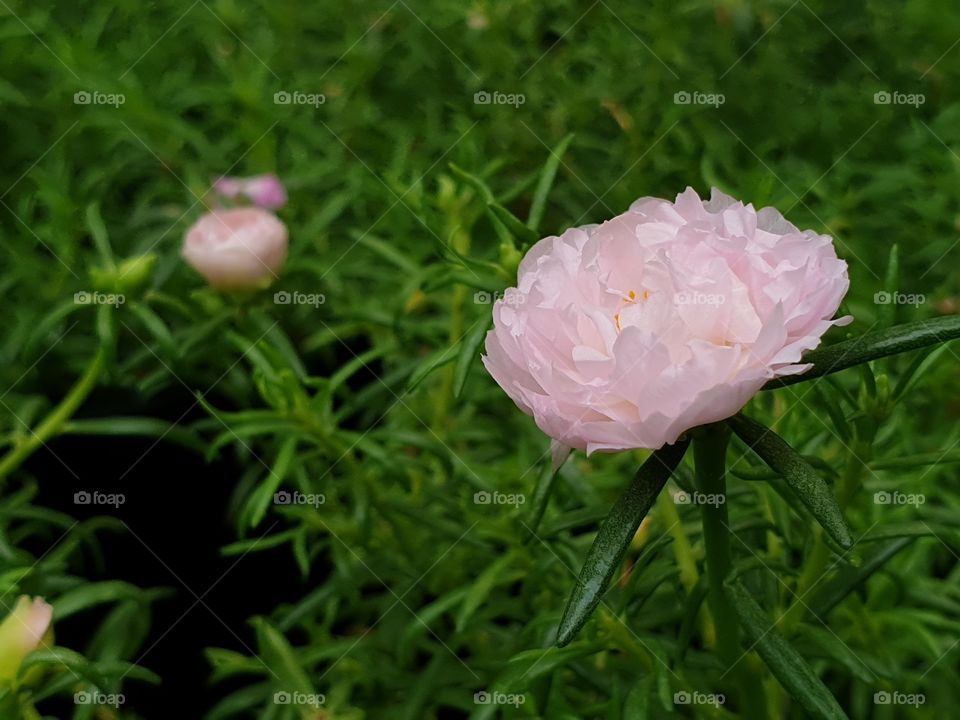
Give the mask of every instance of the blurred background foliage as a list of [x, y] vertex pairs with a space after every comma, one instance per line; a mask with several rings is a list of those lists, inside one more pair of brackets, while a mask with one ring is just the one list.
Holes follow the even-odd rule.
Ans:
[[[541, 524], [531, 517], [534, 489], [547, 461], [548, 443], [473, 360], [490, 314], [489, 294], [512, 284], [516, 244], [619, 213], [638, 197], [717, 187], [757, 206], [774, 205], [798, 225], [830, 233], [850, 266], [853, 324], [832, 338], [957, 310], [960, 106], [952, 91], [960, 77], [960, 11], [925, 3], [703, 0], [635, 4], [562, 0], [481, 2], [107, 1], [0, 4], [0, 131], [6, 140], [0, 214], [4, 332], [0, 341], [0, 419], [6, 451], [30, 444], [38, 425], [88, 372], [97, 388], [26, 465], [6, 468], [0, 517], [0, 578], [5, 608], [22, 592], [50, 598], [64, 645], [34, 658], [47, 669], [1, 699], [49, 716], [152, 718], [161, 707], [213, 718], [490, 718], [803, 717], [771, 678], [764, 698], [744, 697], [707, 647], [710, 633], [698, 616], [703, 551], [697, 509], [662, 497], [598, 615], [569, 647], [552, 647], [561, 610], [599, 522], [644, 454], [575, 457], [563, 467]], [[745, 447], [733, 444], [730, 508], [736, 565], [766, 611], [782, 625], [852, 718], [945, 717], [957, 706], [959, 618], [956, 349], [946, 348], [758, 396], [751, 410], [823, 466], [826, 479], [853, 478], [848, 513], [858, 541], [856, 559], [823, 552], [809, 518], [778, 495]], [[183, 231], [207, 206], [212, 177], [276, 171], [290, 191], [291, 258], [278, 285], [254, 299], [221, 298], [208, 291], [178, 257]], [[234, 578], [230, 591], [189, 637], [164, 641], [179, 612], [151, 624], [152, 613], [179, 595], [186, 610], [218, 576]], [[148, 522], [156, 574], [117, 572], [101, 554], [136, 542]], [[73, 492], [98, 488], [125, 493], [128, 504], [96, 513], [73, 505]], [[215, 681], [202, 702], [175, 695], [182, 663]], [[93, 687], [127, 696], [119, 710], [72, 704], [72, 693]], [[275, 703], [275, 692], [323, 694], [323, 710]], [[124, 292], [121, 307], [78, 305], [75, 292]], [[875, 692], [924, 693], [921, 707], [875, 705]], [[877, 504], [874, 492], [923, 493], [920, 507]], [[724, 693], [723, 706], [675, 704], [677, 692]], [[323, 505], [277, 505], [275, 491], [324, 495]], [[324, 295], [322, 305], [276, 304], [273, 291]], [[919, 305], [877, 305], [878, 291], [924, 295]], [[517, 706], [475, 703], [480, 691], [524, 695]], [[523, 95], [522, 105], [474, 103], [482, 91]], [[518, 506], [477, 503], [475, 492], [523, 495]], [[276, 104], [282, 92], [324, 95], [322, 105]], [[723, 94], [718, 106], [677, 103], [677, 93]], [[922, 104], [877, 104], [877, 92], [922, 95]], [[123, 104], [78, 104], [83, 93], [122, 94]], [[148, 253], [156, 263], [129, 273], [123, 261]], [[202, 513], [188, 510], [192, 491], [209, 498]], [[764, 674], [758, 658], [746, 652], [740, 664]], [[154, 681], [168, 691], [140, 695]]]

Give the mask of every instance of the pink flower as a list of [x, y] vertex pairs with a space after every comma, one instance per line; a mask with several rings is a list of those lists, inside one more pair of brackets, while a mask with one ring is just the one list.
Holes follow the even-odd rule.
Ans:
[[202, 216], [187, 232], [182, 251], [184, 259], [206, 278], [213, 287], [224, 289], [253, 289], [267, 286], [276, 278], [287, 257], [288, 237], [287, 228], [277, 217], [268, 211], [257, 208], [218, 209]]
[[246, 178], [222, 176], [214, 182], [213, 189], [221, 196], [231, 200], [242, 197], [247, 199], [257, 206], [268, 209], [279, 209], [287, 203], [287, 196], [285, 187], [275, 174], [269, 173]]
[[53, 608], [41, 598], [31, 599], [27, 596], [21, 596], [13, 609], [0, 624], [0, 680], [11, 680], [15, 678], [23, 659], [38, 647], [51, 624]]
[[706, 203], [690, 187], [673, 202], [649, 197], [636, 201], [627, 212], [602, 224], [569, 229], [562, 236], [544, 238], [531, 248], [518, 269], [518, 287], [508, 289], [494, 307], [494, 328], [487, 334], [484, 365], [497, 382], [542, 431], [562, 444], [588, 452], [658, 447], [675, 442], [685, 430], [735, 415], [769, 378], [805, 371], [800, 355], [818, 345], [826, 330], [853, 318], [832, 319], [849, 286], [846, 263], [837, 258], [831, 237], [798, 229], [773, 208], [753, 209], [716, 190]]

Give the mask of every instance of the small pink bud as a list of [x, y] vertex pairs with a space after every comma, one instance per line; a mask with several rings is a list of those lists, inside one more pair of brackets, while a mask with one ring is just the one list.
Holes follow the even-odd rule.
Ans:
[[269, 173], [246, 178], [223, 176], [214, 181], [213, 190], [223, 197], [232, 200], [244, 197], [257, 206], [268, 209], [279, 209], [287, 203], [287, 196], [285, 187], [275, 174]]
[[41, 644], [44, 635], [50, 626], [54, 609], [40, 597], [31, 600], [28, 596], [21, 596], [13, 609], [0, 624], [0, 680], [14, 680], [22, 661]]
[[254, 289], [268, 286], [275, 280], [286, 259], [288, 243], [287, 227], [273, 214], [266, 210], [253, 207], [215, 210], [204, 215], [188, 229], [181, 254], [189, 264], [208, 280], [211, 286], [221, 289]]

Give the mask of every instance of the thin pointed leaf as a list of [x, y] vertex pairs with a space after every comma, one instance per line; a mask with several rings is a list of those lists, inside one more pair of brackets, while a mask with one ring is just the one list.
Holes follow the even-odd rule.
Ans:
[[890, 248], [885, 276], [883, 289], [886, 302], [879, 305], [879, 319], [882, 327], [889, 327], [893, 325], [896, 319], [897, 304], [891, 301], [893, 295], [899, 291], [900, 273], [898, 244], [893, 244]]
[[638, 470], [631, 484], [618, 500], [602, 523], [585, 561], [576, 585], [571, 594], [558, 630], [557, 645], [561, 647], [569, 643], [586, 622], [599, 604], [607, 588], [640, 524], [688, 448], [689, 440], [681, 439], [654, 452]]
[[529, 524], [531, 533], [535, 534], [538, 529], [551, 495], [559, 471], [570, 455], [571, 450], [552, 440], [551, 445], [551, 461], [545, 464], [537, 483], [531, 505]]
[[765, 384], [763, 389], [773, 389], [833, 373], [877, 359], [896, 354], [949, 341], [960, 337], [960, 315], [952, 315], [898, 325], [879, 331], [865, 334], [856, 338], [813, 350], [802, 357], [802, 362], [814, 364], [812, 368], [804, 373], [775, 379]]
[[258, 618], [254, 621], [258, 643], [258, 653], [269, 672], [269, 676], [277, 688], [290, 693], [299, 692], [306, 694], [314, 693], [309, 676], [302, 666], [296, 652], [290, 645], [285, 637], [264, 619]]
[[810, 604], [812, 614], [817, 617], [823, 617], [878, 570], [882, 568], [889, 560], [915, 540], [915, 536], [894, 539], [872, 554], [859, 567], [845, 570], [820, 590]]
[[778, 631], [751, 594], [740, 582], [726, 584], [741, 626], [745, 633], [747, 642], [760, 656], [783, 687], [807, 712], [809, 717], [825, 720], [846, 720], [847, 716], [831, 693], [801, 656]]
[[473, 326], [464, 337], [461, 344], [454, 375], [453, 391], [454, 397], [459, 397], [466, 382], [469, 371], [478, 354], [478, 349], [485, 339], [487, 332], [493, 321], [493, 313], [488, 313]]
[[573, 134], [567, 134], [552, 151], [540, 174], [537, 187], [534, 193], [526, 225], [533, 231], [537, 231], [546, 208], [546, 203], [560, 164], [565, 153], [574, 138]]
[[98, 203], [92, 203], [86, 209], [85, 217], [88, 230], [102, 262], [109, 268], [115, 268], [114, 254], [109, 241], [109, 235], [101, 215]]
[[774, 470], [782, 476], [788, 485], [817, 521], [841, 548], [847, 549], [853, 546], [852, 535], [839, 506], [827, 485], [808, 462], [782, 438], [772, 430], [753, 420], [738, 414], [728, 420], [735, 433], [762, 459]]
[[515, 238], [522, 243], [527, 244], [531, 244], [539, 240], [539, 237], [508, 209], [496, 203], [488, 203], [487, 210], [495, 219], [500, 221]]
[[413, 372], [408, 381], [406, 390], [409, 392], [413, 390], [428, 376], [434, 371], [443, 366], [455, 360], [459, 351], [459, 344], [455, 344], [437, 351], [432, 354]]

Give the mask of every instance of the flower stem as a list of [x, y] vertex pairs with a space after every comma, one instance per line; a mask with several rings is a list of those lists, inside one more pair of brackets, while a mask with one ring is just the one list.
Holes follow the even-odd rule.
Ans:
[[724, 582], [731, 568], [730, 536], [726, 503], [725, 468], [726, 451], [730, 435], [729, 429], [724, 425], [712, 425], [702, 429], [693, 442], [696, 484], [702, 495], [724, 499], [716, 503], [700, 502], [709, 589], [707, 598], [716, 631], [717, 653], [724, 664], [731, 665], [737, 661], [738, 656], [737, 617], [724, 590]]
[[[741, 660], [748, 660], [740, 651], [738, 632], [739, 621], [724, 587], [724, 583], [732, 567], [730, 540], [731, 536], [726, 499], [726, 453], [730, 437], [730, 428], [725, 424], [719, 423], [701, 428], [693, 438], [696, 488], [705, 496], [700, 501], [708, 583], [707, 600], [715, 631], [717, 655], [729, 673]], [[767, 697], [757, 672], [743, 663], [732, 675], [736, 682], [741, 699], [741, 714], [747, 720], [760, 720], [766, 716]]]
[[58, 432], [63, 425], [70, 419], [95, 386], [105, 366], [107, 353], [101, 346], [92, 358], [85, 371], [67, 395], [35, 429], [29, 431], [29, 436], [17, 444], [0, 459], [0, 481], [16, 469], [40, 447]]

